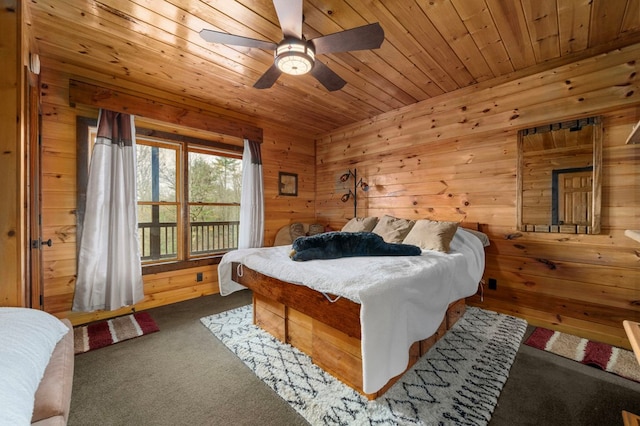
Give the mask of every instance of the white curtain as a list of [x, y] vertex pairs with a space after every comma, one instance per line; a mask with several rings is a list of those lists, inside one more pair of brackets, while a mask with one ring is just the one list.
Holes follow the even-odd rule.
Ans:
[[259, 143], [245, 139], [242, 166], [242, 189], [240, 209], [240, 223], [238, 248], [254, 248], [263, 246], [264, 228], [264, 202], [262, 165], [260, 147]]
[[73, 311], [113, 310], [138, 302], [144, 298], [138, 238], [136, 191], [136, 155], [135, 128], [132, 116], [111, 111], [101, 110], [99, 115], [97, 135], [92, 154], [89, 173], [84, 221], [80, 245], [78, 263], [78, 273], [73, 304]]

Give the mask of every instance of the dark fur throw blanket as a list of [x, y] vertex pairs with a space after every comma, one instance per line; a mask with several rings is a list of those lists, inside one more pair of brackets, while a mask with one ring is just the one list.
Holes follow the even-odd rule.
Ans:
[[371, 232], [338, 232], [325, 233], [306, 237], [299, 237], [293, 242], [290, 257], [295, 261], [304, 261], [316, 259], [333, 259], [345, 257], [368, 256], [411, 256], [420, 255], [422, 251], [418, 246], [385, 242], [381, 236]]

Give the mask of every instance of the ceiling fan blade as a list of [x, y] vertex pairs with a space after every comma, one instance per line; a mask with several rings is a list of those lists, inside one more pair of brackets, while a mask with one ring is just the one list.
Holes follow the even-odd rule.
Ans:
[[198, 34], [205, 40], [209, 42], [233, 45], [270, 50], [275, 50], [277, 45], [275, 43], [246, 37], [204, 29]]
[[274, 64], [257, 80], [253, 87], [259, 89], [266, 89], [272, 87], [273, 85], [282, 73]]
[[347, 82], [344, 80], [327, 66], [321, 62], [316, 60], [312, 69], [311, 73], [327, 90], [332, 91], [340, 90]]
[[293, 37], [298, 39], [302, 38], [303, 1], [304, 0], [273, 0], [273, 2], [283, 33], [285, 37]]
[[348, 51], [359, 50], [375, 49], [379, 48], [384, 40], [384, 31], [379, 23], [375, 23], [319, 37], [311, 40], [314, 46], [316, 55], [330, 53], [344, 52]]

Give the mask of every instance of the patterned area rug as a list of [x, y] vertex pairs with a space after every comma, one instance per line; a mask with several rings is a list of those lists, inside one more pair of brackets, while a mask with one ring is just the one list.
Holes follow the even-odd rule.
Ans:
[[83, 353], [144, 335], [159, 331], [159, 329], [152, 317], [146, 312], [138, 312], [133, 314], [74, 328], [74, 344], [75, 354]]
[[484, 425], [488, 424], [526, 328], [524, 320], [468, 306], [465, 316], [386, 393], [376, 400], [370, 401], [311, 362], [310, 357], [289, 345], [284, 344], [252, 324], [252, 309], [250, 305], [201, 319], [202, 323], [279, 395], [313, 425], [362, 425], [366, 424], [393, 425], [431, 425], [435, 424]]
[[633, 352], [606, 344], [592, 341], [572, 335], [538, 327], [533, 332], [526, 341], [526, 345], [550, 352], [584, 364], [593, 366], [631, 380], [640, 382], [640, 366]]

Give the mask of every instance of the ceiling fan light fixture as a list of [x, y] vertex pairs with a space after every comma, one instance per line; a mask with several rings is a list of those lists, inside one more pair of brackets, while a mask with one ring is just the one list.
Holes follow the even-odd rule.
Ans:
[[292, 75], [301, 75], [310, 72], [313, 67], [315, 59], [315, 53], [311, 45], [302, 40], [292, 39], [286, 39], [278, 45], [275, 52], [275, 64], [281, 72]]

